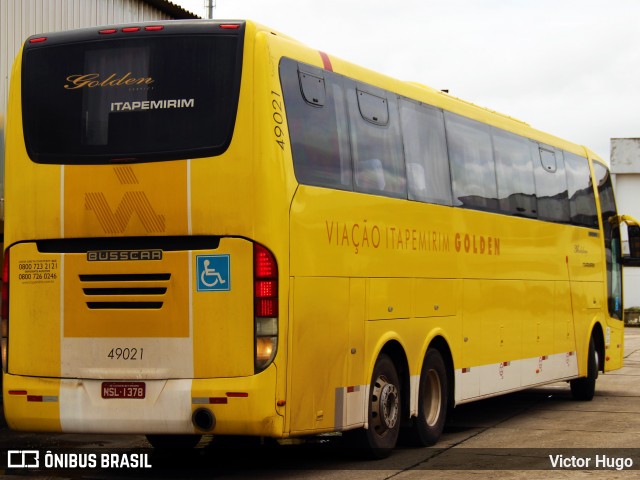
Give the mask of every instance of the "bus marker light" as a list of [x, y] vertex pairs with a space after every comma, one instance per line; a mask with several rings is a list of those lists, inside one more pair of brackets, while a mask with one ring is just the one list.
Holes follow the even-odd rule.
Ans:
[[140, 31], [142, 29], [139, 27], [126, 27], [121, 30], [123, 33], [127, 33], [136, 32]]
[[10, 390], [8, 391], [9, 395], [27, 395], [27, 391], [25, 390]]
[[246, 392], [226, 392], [227, 397], [236, 398], [246, 398], [250, 395]]
[[147, 26], [143, 29], [146, 31], [159, 31], [164, 29], [164, 26], [160, 25], [157, 25], [153, 26]]
[[41, 43], [46, 41], [47, 39], [47, 37], [37, 37], [29, 40], [29, 43]]
[[221, 24], [218, 26], [222, 29], [237, 29], [241, 26], [238, 24]]
[[112, 34], [117, 32], [117, 30], [115, 29], [103, 29], [105, 30], [101, 30], [97, 33], [104, 35], [105, 34]]

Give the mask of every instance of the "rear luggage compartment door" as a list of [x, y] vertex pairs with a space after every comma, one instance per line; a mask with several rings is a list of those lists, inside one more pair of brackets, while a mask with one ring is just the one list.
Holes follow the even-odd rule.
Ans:
[[[52, 243], [23, 243], [11, 247], [11, 288], [10, 299], [9, 370], [11, 374], [75, 378], [114, 379], [154, 379], [231, 377], [252, 375], [254, 371], [253, 272], [253, 244], [248, 239], [208, 237], [212, 239], [211, 248], [203, 248], [201, 239], [195, 243], [198, 249], [167, 249], [167, 240], [149, 237], [146, 248], [121, 248], [126, 239], [87, 240], [87, 249], [57, 252], [55, 247], [64, 245], [63, 240]], [[188, 246], [192, 241], [185, 237], [181, 242]]]

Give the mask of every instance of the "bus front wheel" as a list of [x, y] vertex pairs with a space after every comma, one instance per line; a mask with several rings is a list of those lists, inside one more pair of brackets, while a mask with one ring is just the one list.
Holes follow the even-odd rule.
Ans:
[[438, 349], [429, 348], [425, 356], [419, 383], [418, 416], [413, 420], [413, 424], [403, 435], [410, 445], [417, 446], [430, 446], [437, 442], [443, 430], [447, 414], [448, 398], [448, 378], [445, 363]]
[[573, 398], [576, 400], [586, 401], [590, 401], [594, 398], [596, 381], [598, 376], [599, 364], [597, 351], [595, 347], [595, 343], [593, 335], [590, 340], [588, 354], [588, 366], [587, 377], [575, 379], [570, 381], [570, 385]]

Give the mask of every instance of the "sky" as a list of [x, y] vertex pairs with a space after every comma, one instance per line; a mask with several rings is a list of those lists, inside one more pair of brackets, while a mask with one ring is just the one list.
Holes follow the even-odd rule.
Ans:
[[[452, 95], [525, 121], [535, 128], [588, 147], [608, 162], [611, 138], [640, 138], [640, 0], [293, 0], [215, 0], [214, 19], [251, 19], [295, 38], [313, 48], [402, 80], [418, 82], [439, 89], [448, 89]], [[206, 19], [208, 0], [171, 0]]]

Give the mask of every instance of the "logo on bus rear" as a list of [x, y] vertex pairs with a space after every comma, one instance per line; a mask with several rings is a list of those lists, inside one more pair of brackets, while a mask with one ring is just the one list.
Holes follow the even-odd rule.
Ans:
[[216, 291], [230, 291], [230, 255], [196, 255], [197, 292]]
[[163, 251], [159, 249], [153, 249], [149, 250], [114, 250], [92, 251], [87, 251], [87, 261], [134, 261], [157, 260], [162, 260]]

